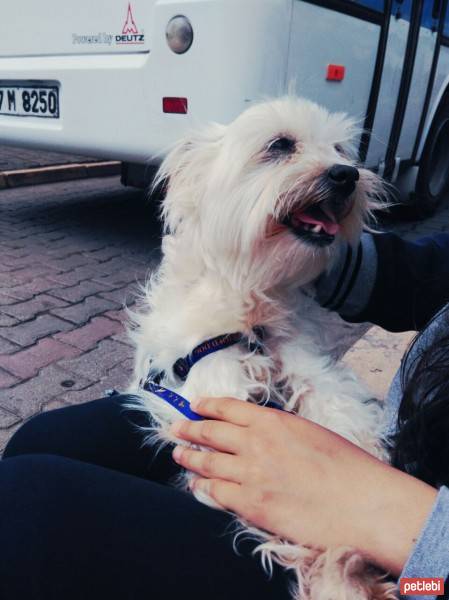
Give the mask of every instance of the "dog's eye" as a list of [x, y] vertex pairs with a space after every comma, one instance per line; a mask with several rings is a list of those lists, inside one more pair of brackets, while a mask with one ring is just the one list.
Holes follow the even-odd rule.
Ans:
[[285, 154], [289, 154], [293, 153], [296, 149], [296, 141], [289, 137], [283, 136], [276, 139], [270, 142], [267, 148], [268, 153], [277, 156]]
[[345, 152], [341, 144], [336, 144], [335, 143], [334, 148], [337, 152], [338, 153], [343, 156], [345, 155]]

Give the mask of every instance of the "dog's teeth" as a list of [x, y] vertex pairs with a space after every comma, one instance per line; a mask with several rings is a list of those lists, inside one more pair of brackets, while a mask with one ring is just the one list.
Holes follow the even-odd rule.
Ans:
[[322, 227], [320, 224], [318, 224], [316, 225], [312, 228], [313, 233], [314, 232], [315, 233], [319, 233], [321, 231]]

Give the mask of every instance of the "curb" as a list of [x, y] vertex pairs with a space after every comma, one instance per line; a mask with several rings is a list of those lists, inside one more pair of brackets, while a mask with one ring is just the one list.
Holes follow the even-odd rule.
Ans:
[[121, 162], [115, 161], [103, 161], [105, 162], [82, 163], [76, 163], [61, 165], [6, 171], [0, 172], [0, 190], [5, 189], [26, 186], [81, 179], [96, 177], [106, 177], [120, 174], [121, 170]]

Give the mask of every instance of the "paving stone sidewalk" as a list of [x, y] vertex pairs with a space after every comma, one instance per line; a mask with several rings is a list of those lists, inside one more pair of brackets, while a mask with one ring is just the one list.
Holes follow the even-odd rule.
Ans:
[[[160, 232], [155, 209], [141, 191], [121, 188], [117, 177], [4, 190], [0, 192], [0, 451], [23, 421], [41, 411], [86, 401], [102, 396], [107, 388], [125, 388], [131, 372], [133, 351], [123, 329], [124, 303], [132, 308], [138, 287], [159, 260]], [[406, 334], [401, 338], [372, 328], [345, 357], [372, 386], [377, 395], [383, 394], [397, 366], [408, 339]], [[445, 207], [433, 218], [421, 223], [408, 223], [395, 228], [412, 238], [449, 229], [449, 208]], [[367, 329], [354, 329], [345, 324], [343, 339], [346, 346]]]
[[5, 171], [33, 168], [55, 165], [60, 165], [73, 163], [96, 162], [102, 160], [97, 158], [90, 158], [80, 155], [69, 154], [57, 152], [53, 152], [42, 150], [28, 149], [5, 145], [0, 145], [0, 172]]
[[144, 281], [149, 271], [159, 260], [160, 231], [152, 205], [147, 202], [142, 192], [121, 187], [117, 177], [64, 183], [0, 191], [0, 451], [17, 428], [24, 420], [41, 411], [101, 397], [107, 388], [123, 388], [130, 377], [132, 350], [123, 328], [124, 305], [133, 306], [139, 283]]

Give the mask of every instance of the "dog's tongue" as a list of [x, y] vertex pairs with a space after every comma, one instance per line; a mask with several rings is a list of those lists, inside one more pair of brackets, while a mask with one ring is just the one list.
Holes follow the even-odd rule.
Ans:
[[305, 223], [313, 225], [320, 225], [328, 235], [336, 235], [340, 228], [339, 224], [328, 221], [320, 220], [304, 213], [300, 213], [294, 216], [295, 220]]

